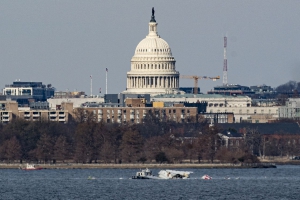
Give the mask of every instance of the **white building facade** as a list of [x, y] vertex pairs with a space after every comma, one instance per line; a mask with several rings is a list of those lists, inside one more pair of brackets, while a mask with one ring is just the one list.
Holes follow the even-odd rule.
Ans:
[[296, 119], [300, 119], [300, 98], [290, 98], [286, 101], [286, 105], [279, 108], [279, 118], [285, 118]]
[[172, 54], [171, 49], [166, 41], [159, 36], [157, 32], [157, 23], [154, 14], [154, 10], [152, 10], [152, 16], [149, 25], [149, 34], [136, 46], [135, 53], [131, 60], [131, 70], [127, 74], [127, 89], [122, 93], [130, 93], [137, 94], [146, 93], [151, 95], [171, 93], [175, 93], [179, 92], [179, 72], [175, 70], [175, 60]]
[[238, 107], [251, 107], [251, 98], [247, 96], [232, 96], [216, 94], [168, 94], [164, 95], [157, 95], [152, 97], [150, 101], [157, 102], [172, 102], [177, 103], [186, 102], [190, 103], [203, 102], [207, 102], [208, 104], [207, 108], [207, 112], [210, 112], [210, 109]]
[[[169, 105], [173, 103], [179, 103], [186, 102], [190, 103], [203, 102], [207, 102], [206, 110], [207, 114], [206, 118], [210, 118], [208, 113], [220, 113], [218, 114], [227, 113], [234, 113], [234, 122], [237, 123], [245, 122], [256, 123], [264, 123], [279, 119], [279, 107], [274, 106], [264, 107], [251, 107], [251, 98], [247, 96], [232, 96], [216, 94], [179, 94], [175, 95], [167, 94], [164, 95], [158, 95], [151, 97], [151, 102], [168, 102]], [[223, 121], [227, 121], [225, 117]]]
[[52, 110], [54, 110], [58, 107], [56, 106], [63, 104], [61, 103], [69, 102], [73, 103], [73, 107], [76, 108], [80, 107], [85, 103], [104, 103], [104, 101], [105, 101], [103, 97], [99, 97], [95, 98], [55, 98], [47, 99], [48, 104], [49, 102], [49, 108]]

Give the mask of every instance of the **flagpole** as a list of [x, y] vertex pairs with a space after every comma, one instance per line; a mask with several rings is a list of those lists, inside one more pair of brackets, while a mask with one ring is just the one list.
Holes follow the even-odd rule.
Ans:
[[106, 67], [106, 69], [106, 95], [107, 93], [107, 73], [108, 71]]
[[91, 89], [91, 98], [92, 96], [92, 75], [90, 76], [91, 80], [91, 86], [90, 91]]

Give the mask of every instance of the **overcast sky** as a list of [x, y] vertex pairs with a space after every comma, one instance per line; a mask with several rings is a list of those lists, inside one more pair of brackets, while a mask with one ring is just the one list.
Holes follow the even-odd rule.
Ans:
[[[0, 5], [0, 52], [1, 70], [0, 87], [4, 88], [5, 84], [10, 84], [17, 79], [24, 81], [40, 81], [46, 84], [50, 83], [59, 91], [84, 91], [90, 95], [90, 74], [93, 78], [93, 93], [98, 94], [100, 87], [105, 93], [105, 68], [108, 68], [108, 93], [119, 93], [126, 89], [126, 72], [130, 70], [130, 61], [137, 45], [148, 33], [148, 25], [151, 15], [151, 8], [155, 6], [155, 14], [158, 25], [158, 33], [170, 46], [176, 61], [176, 69], [183, 75], [214, 76], [223, 76], [223, 38], [226, 34], [228, 38], [227, 56], [228, 60], [228, 83], [245, 85], [249, 86], [265, 84], [275, 87], [290, 80], [300, 81], [300, 1], [296, 0], [210, 0], [204, 1], [198, 0], [190, 1], [162, 0], [152, 1], [111, 1], [43, 0], [32, 1], [28, 0], [1, 0]], [[222, 78], [218, 81], [204, 80], [199, 81], [199, 85], [203, 93], [222, 83]], [[180, 79], [180, 87], [193, 87], [193, 80]]]

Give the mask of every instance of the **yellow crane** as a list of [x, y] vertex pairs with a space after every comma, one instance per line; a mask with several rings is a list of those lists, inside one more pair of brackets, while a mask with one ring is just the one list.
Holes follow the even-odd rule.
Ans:
[[198, 80], [201, 79], [206, 79], [216, 81], [218, 79], [220, 79], [220, 76], [212, 77], [203, 76], [189, 75], [180, 75], [180, 78], [189, 79], [194, 79], [194, 94], [197, 94], [198, 92]]

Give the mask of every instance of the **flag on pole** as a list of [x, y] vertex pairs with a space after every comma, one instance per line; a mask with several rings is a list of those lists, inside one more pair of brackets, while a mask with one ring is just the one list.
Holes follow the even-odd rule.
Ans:
[[106, 72], [108, 72], [108, 68], [106, 68]]

